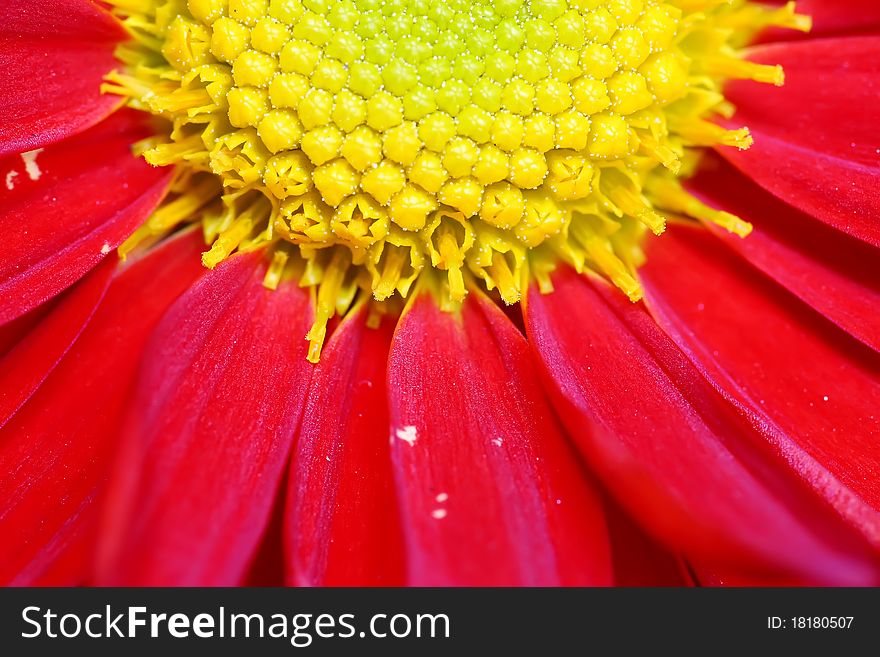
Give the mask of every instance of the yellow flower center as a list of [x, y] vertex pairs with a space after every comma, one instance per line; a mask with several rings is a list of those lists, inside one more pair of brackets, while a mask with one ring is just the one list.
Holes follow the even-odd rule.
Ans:
[[468, 278], [481, 281], [508, 303], [517, 303], [531, 278], [548, 290], [550, 270], [561, 260], [605, 275], [634, 301], [642, 295], [634, 270], [641, 260], [640, 241], [645, 228], [659, 235], [665, 227], [664, 210], [718, 223], [744, 236], [750, 228], [735, 217], [708, 209], [683, 191], [677, 181], [692, 147], [724, 144], [744, 148], [751, 142], [747, 130], [726, 131], [706, 119], [731, 112], [720, 91], [725, 78], [746, 78], [782, 84], [782, 70], [743, 61], [736, 50], [758, 29], [770, 24], [806, 28], [809, 20], [795, 14], [793, 3], [775, 10], [742, 0], [208, 0], [110, 0], [135, 38], [117, 53], [125, 69], [110, 75], [104, 90], [129, 97], [129, 104], [167, 119], [165, 131], [141, 147], [150, 163], [177, 166], [176, 180], [168, 200], [122, 248], [123, 255], [145, 238], [164, 235], [182, 223], [200, 221], [211, 246], [202, 259], [211, 268], [236, 251], [270, 247], [273, 253], [265, 284], [273, 288], [286, 275], [319, 288], [310, 359], [317, 360], [329, 318], [346, 310], [361, 289], [379, 302], [408, 295], [416, 281], [429, 281], [446, 306], [454, 307], [466, 295]]

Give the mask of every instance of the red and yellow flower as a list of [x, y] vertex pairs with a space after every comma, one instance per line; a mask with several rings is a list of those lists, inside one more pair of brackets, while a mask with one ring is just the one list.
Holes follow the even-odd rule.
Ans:
[[0, 13], [0, 360], [0, 580], [13, 584], [145, 584], [568, 585], [726, 583], [877, 584], [880, 580], [880, 336], [880, 131], [880, 6], [871, 0], [761, 4], [745, 0], [508, 0], [433, 4], [417, 0], [7, 0]]

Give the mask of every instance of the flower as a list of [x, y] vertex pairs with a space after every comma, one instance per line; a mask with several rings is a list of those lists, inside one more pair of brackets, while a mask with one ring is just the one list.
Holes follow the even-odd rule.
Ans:
[[[810, 37], [779, 29], [808, 27], [793, 5], [693, 0], [552, 0], [446, 3], [297, 0], [112, 0], [117, 18], [90, 0], [10, 0], [0, 10], [1, 176], [0, 357], [0, 581], [16, 584], [491, 584], [558, 585], [737, 583], [877, 584], [880, 541], [880, 377], [877, 268], [880, 150], [876, 131], [880, 10], [869, 0], [800, 3], [816, 22]], [[737, 53], [755, 35], [762, 45]]]

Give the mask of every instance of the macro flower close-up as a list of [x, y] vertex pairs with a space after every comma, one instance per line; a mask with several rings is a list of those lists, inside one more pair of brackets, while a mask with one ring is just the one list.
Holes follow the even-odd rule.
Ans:
[[19, 586], [570, 586], [880, 586], [880, 1], [866, 0], [294, 0], [3, 0], [0, 10], [0, 569], [0, 584]]

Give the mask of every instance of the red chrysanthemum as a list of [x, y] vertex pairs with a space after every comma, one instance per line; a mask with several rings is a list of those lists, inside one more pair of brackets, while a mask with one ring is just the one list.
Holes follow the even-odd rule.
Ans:
[[10, 584], [339, 585], [880, 584], [880, 198], [880, 5], [874, 0], [809, 0], [766, 7], [744, 0], [502, 0], [478, 3], [343, 0], [5, 0], [0, 15], [0, 582]]

